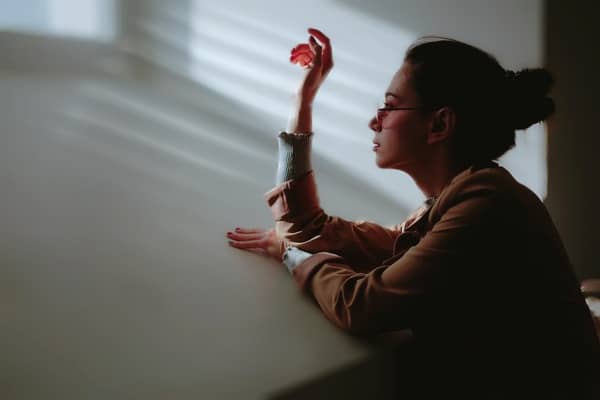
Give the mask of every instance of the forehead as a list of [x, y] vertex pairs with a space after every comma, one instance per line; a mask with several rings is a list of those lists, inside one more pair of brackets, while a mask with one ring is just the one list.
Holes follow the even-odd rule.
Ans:
[[413, 88], [411, 77], [411, 68], [410, 64], [404, 63], [400, 69], [395, 73], [386, 91], [386, 97], [389, 96], [398, 100], [405, 101], [409, 101], [416, 100], [416, 93]]

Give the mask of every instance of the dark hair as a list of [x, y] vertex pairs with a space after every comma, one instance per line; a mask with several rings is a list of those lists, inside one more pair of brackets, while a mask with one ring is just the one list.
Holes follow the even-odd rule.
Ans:
[[553, 83], [553, 78], [549, 71], [543, 68], [527, 69], [515, 72], [505, 70], [493, 56], [475, 47], [453, 39], [437, 37], [424, 37], [419, 39], [408, 48], [404, 60], [412, 66], [412, 81], [424, 107], [435, 109], [446, 105], [454, 110], [457, 116], [456, 133], [453, 143], [461, 158], [471, 163], [484, 162], [497, 159], [515, 145], [515, 129], [524, 129], [537, 122], [544, 120], [555, 111], [554, 101], [546, 95]]

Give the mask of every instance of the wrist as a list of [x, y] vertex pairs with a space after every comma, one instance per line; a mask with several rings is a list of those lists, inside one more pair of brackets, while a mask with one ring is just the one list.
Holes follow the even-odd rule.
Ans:
[[313, 255], [313, 253], [306, 252], [295, 247], [290, 245], [288, 245], [283, 255], [282, 262], [291, 274], [295, 268], [299, 265], [305, 260]]

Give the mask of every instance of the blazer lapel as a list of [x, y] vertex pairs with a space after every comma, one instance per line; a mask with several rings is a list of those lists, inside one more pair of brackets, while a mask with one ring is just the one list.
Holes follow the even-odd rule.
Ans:
[[407, 250], [418, 243], [427, 231], [427, 225], [423, 223], [428, 220], [428, 215], [434, 203], [434, 199], [428, 199], [425, 203], [414, 212], [409, 217], [401, 226], [401, 232], [394, 242], [393, 256], [384, 261], [384, 265], [388, 265], [394, 262], [404, 255]]
[[432, 207], [435, 201], [433, 198], [430, 198], [425, 201], [423, 205], [413, 212], [401, 226], [401, 231], [404, 232], [408, 230], [415, 225], [424, 218]]

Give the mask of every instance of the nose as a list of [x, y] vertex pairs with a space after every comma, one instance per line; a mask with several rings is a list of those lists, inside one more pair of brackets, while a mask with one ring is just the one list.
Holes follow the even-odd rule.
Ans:
[[381, 125], [379, 121], [375, 115], [374, 117], [372, 117], [369, 123], [369, 128], [376, 132], [380, 132], [381, 130]]

